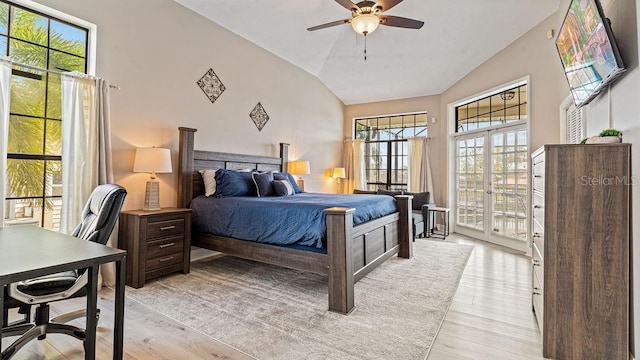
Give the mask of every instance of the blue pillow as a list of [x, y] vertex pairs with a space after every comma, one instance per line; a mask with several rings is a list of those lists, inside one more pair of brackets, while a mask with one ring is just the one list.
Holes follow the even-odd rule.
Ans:
[[227, 169], [220, 169], [215, 173], [216, 187], [215, 196], [219, 198], [222, 197], [247, 196], [256, 196], [256, 188], [252, 176], [252, 172], [243, 172]]
[[295, 194], [304, 192], [298, 187], [298, 186], [296, 181], [292, 175], [286, 172], [282, 172], [278, 173], [279, 172], [275, 172], [273, 173], [274, 177], [274, 180], [288, 180], [292, 186], [294, 190]]
[[272, 185], [272, 187], [276, 196], [285, 196], [294, 195], [295, 193], [293, 187], [289, 181], [287, 180], [273, 180]]
[[258, 198], [259, 197], [263, 197], [268, 196], [273, 194], [272, 186], [273, 176], [273, 172], [265, 172], [261, 173], [253, 172], [252, 175], [253, 182], [254, 182]]

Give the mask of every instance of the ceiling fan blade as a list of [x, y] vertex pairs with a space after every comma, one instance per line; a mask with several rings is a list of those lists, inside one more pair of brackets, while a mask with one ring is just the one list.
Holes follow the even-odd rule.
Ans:
[[384, 25], [403, 28], [414, 29], [420, 29], [424, 24], [425, 22], [412, 19], [402, 17], [394, 16], [380, 16], [381, 20], [381, 24]]
[[386, 11], [387, 11], [392, 8], [404, 0], [380, 0], [376, 3], [375, 7], [381, 7], [383, 12]]
[[[355, 4], [353, 3], [349, 0], [335, 0], [336, 2], [345, 8], [351, 11], [359, 9], [359, 7]], [[399, 0], [401, 1], [403, 0]]]
[[350, 19], [343, 19], [345, 20], [340, 20], [327, 23], [311, 27], [306, 30], [311, 31], [312, 31], [326, 28], [334, 26], [341, 25], [350, 21]]

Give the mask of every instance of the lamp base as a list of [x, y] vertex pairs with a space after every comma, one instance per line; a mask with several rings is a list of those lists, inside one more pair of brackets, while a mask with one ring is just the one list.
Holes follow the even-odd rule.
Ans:
[[300, 190], [304, 191], [304, 179], [303, 181], [302, 177], [298, 177], [300, 178], [296, 180], [296, 182], [297, 184], [300, 189]]
[[145, 198], [143, 210], [147, 211], [156, 210], [160, 210], [159, 197], [159, 182], [156, 180], [150, 180], [146, 182]]

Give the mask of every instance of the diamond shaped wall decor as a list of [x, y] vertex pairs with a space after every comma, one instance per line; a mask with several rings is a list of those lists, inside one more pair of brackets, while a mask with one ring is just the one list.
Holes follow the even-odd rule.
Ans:
[[254, 107], [249, 116], [253, 121], [260, 132], [264, 126], [265, 126], [269, 119], [270, 118], [259, 101], [258, 104]]
[[198, 85], [202, 90], [210, 101], [214, 103], [225, 90], [226, 88], [219, 78], [212, 69], [209, 69], [197, 82]]

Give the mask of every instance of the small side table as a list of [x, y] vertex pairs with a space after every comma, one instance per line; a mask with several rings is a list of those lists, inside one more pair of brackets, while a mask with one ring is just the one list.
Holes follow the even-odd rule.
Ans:
[[[428, 207], [428, 215], [425, 220], [426, 224], [426, 237], [433, 237], [445, 239], [449, 234], [450, 209], [441, 207]], [[442, 232], [437, 231], [433, 231], [433, 227], [435, 227], [437, 223], [438, 214], [441, 214], [441, 218], [443, 219], [443, 227], [444, 227]], [[430, 223], [433, 219], [433, 224]]]
[[135, 288], [141, 288], [147, 280], [178, 271], [188, 275], [190, 271], [191, 224], [191, 209], [181, 208], [165, 208], [155, 211], [133, 210], [121, 212], [120, 216], [119, 239], [119, 248], [128, 250], [126, 284]]

